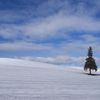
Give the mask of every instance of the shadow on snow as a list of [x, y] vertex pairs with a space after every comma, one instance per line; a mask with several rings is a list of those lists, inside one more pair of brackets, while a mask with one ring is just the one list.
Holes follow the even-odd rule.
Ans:
[[92, 76], [100, 76], [100, 74], [94, 74], [84, 73], [84, 74]]

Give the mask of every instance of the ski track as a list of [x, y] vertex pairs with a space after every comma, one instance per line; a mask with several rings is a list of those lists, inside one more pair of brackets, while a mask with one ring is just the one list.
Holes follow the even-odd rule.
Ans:
[[[83, 69], [77, 67], [72, 68], [68, 67], [52, 65], [53, 64], [47, 64], [36, 62], [22, 60], [5, 58], [0, 58], [0, 100], [100, 100], [100, 79], [99, 72], [98, 75], [99, 76], [92, 76], [84, 74], [84, 73]], [[98, 73], [93, 72], [93, 73], [97, 74]]]

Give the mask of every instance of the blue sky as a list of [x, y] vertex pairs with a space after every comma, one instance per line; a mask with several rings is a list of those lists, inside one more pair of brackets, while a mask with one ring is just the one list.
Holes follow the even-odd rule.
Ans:
[[89, 46], [92, 46], [93, 49], [93, 53], [97, 61], [98, 65], [100, 65], [100, 41], [99, 43], [100, 37], [100, 1], [98, 0], [46, 0], [0, 0], [0, 52], [1, 52], [0, 56], [3, 57], [18, 58], [36, 61], [50, 63], [64, 65], [76, 65], [81, 66], [83, 65], [85, 60], [84, 60], [87, 55], [87, 51]]

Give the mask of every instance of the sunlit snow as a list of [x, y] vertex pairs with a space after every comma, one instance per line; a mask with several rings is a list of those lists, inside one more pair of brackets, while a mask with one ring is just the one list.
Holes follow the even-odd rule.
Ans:
[[55, 65], [42, 63], [30, 61], [15, 59], [4, 58], [0, 58], [0, 100], [100, 100], [100, 76], [99, 71], [97, 72], [92, 72], [96, 74], [96, 76], [92, 76], [85, 74], [83, 74], [87, 72], [84, 72], [83, 68], [76, 67], [73, 68], [69, 66], [57, 66]]

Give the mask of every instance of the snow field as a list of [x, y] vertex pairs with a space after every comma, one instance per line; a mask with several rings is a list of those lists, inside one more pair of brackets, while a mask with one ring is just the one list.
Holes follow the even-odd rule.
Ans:
[[0, 58], [0, 100], [100, 100], [100, 77], [98, 72], [98, 76], [92, 76], [84, 74], [84, 73], [83, 69], [74, 68], [58, 66], [50, 64], [41, 63], [37, 62], [23, 60], [4, 58]]

